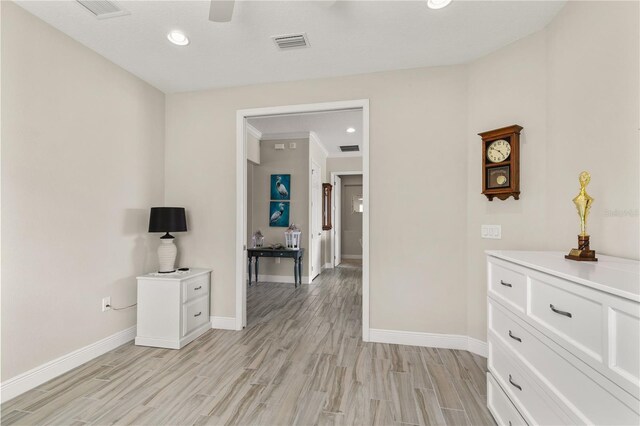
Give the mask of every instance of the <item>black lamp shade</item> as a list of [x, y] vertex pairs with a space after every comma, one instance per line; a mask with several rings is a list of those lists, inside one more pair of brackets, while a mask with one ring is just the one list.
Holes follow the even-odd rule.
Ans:
[[152, 207], [150, 212], [149, 227], [149, 232], [186, 232], [187, 229], [185, 213], [185, 209], [181, 207]]

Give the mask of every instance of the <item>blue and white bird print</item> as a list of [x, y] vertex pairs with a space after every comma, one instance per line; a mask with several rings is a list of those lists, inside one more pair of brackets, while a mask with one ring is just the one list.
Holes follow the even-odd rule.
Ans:
[[272, 227], [289, 227], [289, 207], [290, 207], [288, 202], [276, 202], [272, 201], [270, 204], [270, 218], [269, 225]]
[[280, 174], [276, 175], [271, 175], [271, 200], [290, 200], [291, 178], [289, 174]]

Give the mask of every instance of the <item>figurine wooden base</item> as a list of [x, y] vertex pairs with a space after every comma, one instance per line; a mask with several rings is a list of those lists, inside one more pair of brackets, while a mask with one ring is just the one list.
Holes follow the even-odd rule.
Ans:
[[596, 254], [594, 250], [590, 250], [589, 245], [589, 235], [584, 236], [578, 235], [578, 244], [579, 248], [575, 249], [571, 249], [569, 254], [564, 256], [567, 259], [578, 261], [597, 261]]

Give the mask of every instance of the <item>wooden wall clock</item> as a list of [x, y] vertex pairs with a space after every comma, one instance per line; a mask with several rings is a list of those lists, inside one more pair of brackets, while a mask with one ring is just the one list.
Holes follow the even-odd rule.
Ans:
[[323, 183], [322, 186], [323, 190], [322, 209], [322, 230], [332, 230], [331, 216], [332, 206], [331, 207], [332, 191], [332, 185], [328, 183]]
[[520, 195], [519, 180], [520, 172], [519, 168], [520, 152], [520, 133], [523, 127], [516, 125], [479, 133], [482, 139], [482, 192], [491, 202], [495, 196], [503, 201], [512, 196], [518, 201]]

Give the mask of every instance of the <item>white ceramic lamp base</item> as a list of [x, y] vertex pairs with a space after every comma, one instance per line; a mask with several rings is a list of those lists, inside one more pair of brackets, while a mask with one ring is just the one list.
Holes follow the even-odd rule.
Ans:
[[175, 262], [177, 254], [177, 248], [174, 243], [174, 238], [161, 238], [161, 244], [158, 249], [159, 269], [159, 273], [169, 273], [175, 271]]

